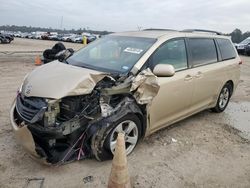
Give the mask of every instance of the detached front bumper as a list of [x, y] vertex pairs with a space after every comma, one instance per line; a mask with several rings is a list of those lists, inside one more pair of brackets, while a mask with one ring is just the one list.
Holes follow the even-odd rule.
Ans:
[[10, 115], [10, 121], [15, 134], [15, 136], [19, 144], [21, 144], [24, 148], [26, 150], [33, 156], [35, 157], [39, 157], [36, 152], [35, 147], [35, 143], [33, 137], [31, 133], [27, 127], [27, 125], [24, 125], [21, 127], [16, 124], [14, 116], [14, 112], [16, 103], [16, 99], [11, 106]]
[[36, 151], [36, 145], [33, 137], [31, 133], [26, 124], [18, 126], [17, 123], [16, 123], [14, 115], [16, 100], [15, 100], [12, 105], [11, 107], [10, 114], [10, 119], [13, 130], [16, 138], [17, 142], [23, 146], [23, 147], [33, 158], [43, 160], [40, 162], [45, 162], [47, 163], [45, 159], [38, 155], [38, 154]]

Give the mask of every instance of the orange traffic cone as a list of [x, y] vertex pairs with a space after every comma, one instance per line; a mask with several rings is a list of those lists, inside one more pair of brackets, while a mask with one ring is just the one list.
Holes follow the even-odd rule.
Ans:
[[39, 56], [38, 55], [35, 59], [35, 65], [37, 66], [42, 65], [42, 62]]
[[112, 165], [111, 173], [109, 178], [108, 187], [109, 188], [131, 188], [130, 178], [128, 172], [127, 162], [125, 146], [124, 134], [123, 133], [119, 133], [117, 139], [114, 156], [113, 158]]

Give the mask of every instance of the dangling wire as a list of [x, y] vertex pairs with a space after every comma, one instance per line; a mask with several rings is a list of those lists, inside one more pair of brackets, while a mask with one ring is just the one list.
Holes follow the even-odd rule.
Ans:
[[85, 130], [78, 139], [73, 145], [74, 146], [70, 147], [68, 151], [61, 161], [63, 163], [64, 163], [68, 156], [74, 148], [79, 142], [80, 141], [82, 140], [80, 148], [76, 149], [75, 152], [78, 150], [79, 150], [78, 156], [77, 160], [80, 160], [81, 155], [84, 156], [84, 153], [82, 148], [84, 140]]

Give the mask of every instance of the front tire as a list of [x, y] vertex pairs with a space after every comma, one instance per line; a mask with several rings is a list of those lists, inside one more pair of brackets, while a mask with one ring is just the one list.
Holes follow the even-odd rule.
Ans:
[[232, 85], [230, 83], [226, 83], [223, 87], [221, 91], [217, 100], [216, 106], [213, 109], [212, 107], [212, 111], [218, 113], [223, 112], [226, 108], [229, 102], [230, 98], [232, 94], [232, 89], [233, 91]]
[[[125, 136], [125, 144], [126, 154], [129, 155], [133, 151], [137, 144], [141, 136], [141, 123], [138, 117], [134, 114], [128, 114], [123, 117], [117, 121], [115, 122], [103, 131], [97, 131], [93, 136], [91, 142], [91, 147], [93, 154], [97, 160], [101, 160], [100, 161], [112, 159], [115, 150], [116, 142], [117, 137], [119, 132], [123, 132]], [[102, 132], [101, 137], [100, 139], [100, 132]]]

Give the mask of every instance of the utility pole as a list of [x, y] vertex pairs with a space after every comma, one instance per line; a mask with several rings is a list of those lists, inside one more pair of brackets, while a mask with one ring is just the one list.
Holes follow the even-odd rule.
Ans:
[[138, 31], [139, 31], [143, 28], [141, 26], [137, 26]]
[[61, 18], [60, 28], [62, 31], [63, 23], [63, 15]]

